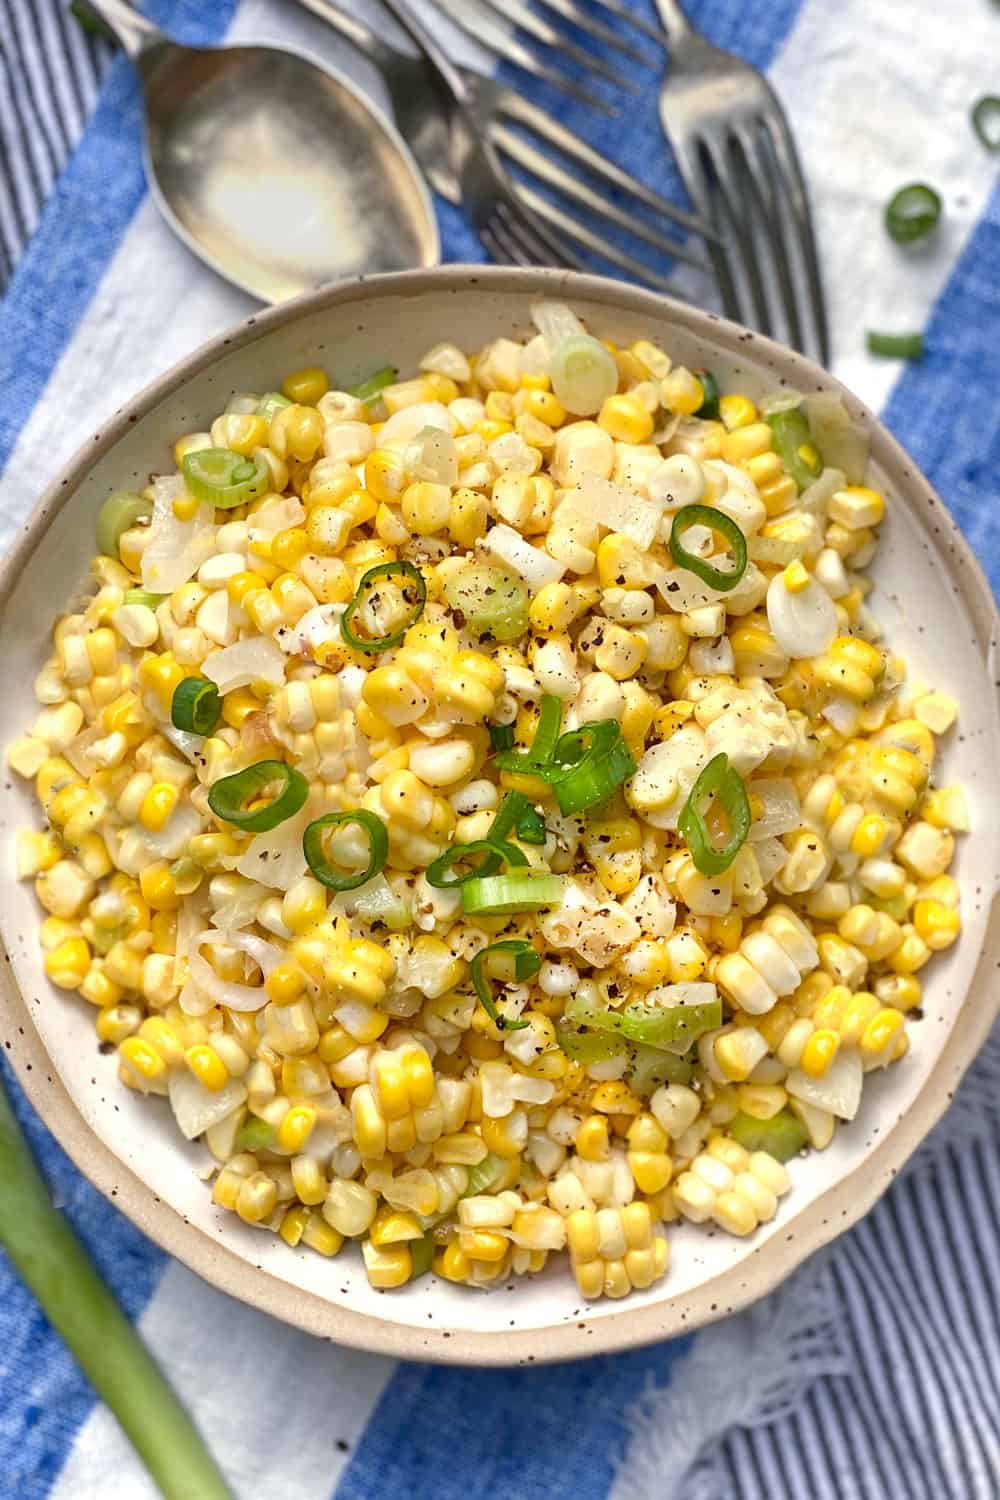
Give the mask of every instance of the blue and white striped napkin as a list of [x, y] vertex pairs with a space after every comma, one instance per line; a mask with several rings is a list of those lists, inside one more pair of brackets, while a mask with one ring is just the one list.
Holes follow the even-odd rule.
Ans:
[[[694, 1336], [641, 1352], [546, 1369], [487, 1372], [402, 1364], [331, 1347], [232, 1302], [169, 1261], [84, 1182], [24, 1106], [20, 1112], [59, 1200], [201, 1423], [242, 1500], [462, 1500], [486, 1494], [500, 1500], [995, 1500], [1000, 1493], [1000, 1038], [994, 1038], [916, 1161], [865, 1220], [754, 1309]], [[714, 40], [767, 69], [786, 103], [814, 192], [832, 312], [836, 372], [882, 414], [940, 490], [999, 587], [1000, 202], [995, 165], [969, 129], [968, 109], [979, 95], [999, 92], [1000, 12], [991, 0], [881, 0], [687, 0], [692, 17]], [[196, 263], [161, 224], [142, 186], [138, 92], [127, 64], [65, 21], [61, 0], [0, 0], [0, 272], [13, 272], [0, 309], [0, 544], [6, 544], [43, 484], [90, 431], [134, 389], [249, 309], [247, 300]], [[145, 1473], [26, 1293], [0, 1260], [0, 1497], [19, 1500], [155, 1500]], [[656, 122], [654, 72], [634, 72], [640, 91], [625, 130], [569, 110], [570, 123], [659, 188], [677, 191]], [[946, 198], [943, 230], [930, 250], [906, 257], [880, 231], [881, 206], [896, 187], [913, 178], [934, 182]], [[232, 34], [295, 42], [351, 71], [358, 65], [338, 41], [278, 0], [243, 0]], [[162, 0], [148, 10], [185, 40], [217, 39], [232, 19], [233, 0]], [[927, 329], [926, 359], [906, 369], [864, 355], [865, 328]], [[447, 258], [482, 258], [457, 214], [441, 207]], [[652, 0], [631, 0], [649, 17]]]

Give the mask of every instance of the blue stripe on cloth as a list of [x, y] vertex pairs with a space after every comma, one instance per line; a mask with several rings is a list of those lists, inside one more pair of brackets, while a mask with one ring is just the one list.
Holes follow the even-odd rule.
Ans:
[[[138, 81], [128, 61], [118, 57], [112, 67], [98, 105], [71, 160], [46, 205], [37, 230], [19, 264], [0, 307], [0, 383], [6, 395], [0, 411], [0, 475], [5, 468], [18, 437], [87, 308], [145, 192], [142, 159], [142, 110]], [[236, 0], [219, 0], [207, 8], [198, 0], [163, 0], [151, 11], [180, 38], [194, 43], [216, 40], [226, 28]]]
[[487, 1495], [493, 1500], [601, 1500], [608, 1492], [624, 1440], [623, 1414], [649, 1383], [665, 1384], [692, 1340], [684, 1338], [627, 1355], [535, 1369], [480, 1370], [414, 1365], [402, 1366], [391, 1381], [336, 1490], [336, 1500], [370, 1500], [371, 1495], [406, 1495], [408, 1500], [464, 1500]]
[[995, 592], [1000, 594], [1000, 555], [996, 549], [997, 503], [1000, 493], [1000, 412], [996, 396], [1000, 388], [1000, 282], [995, 271], [1000, 258], [1000, 189], [998, 185], [934, 310], [925, 333], [926, 352], [922, 360], [907, 367], [891, 395], [882, 417], [941, 494], [988, 575]]
[[[94, 1405], [94, 1392], [33, 1299], [0, 1252], [0, 1387], [6, 1396], [0, 1408], [0, 1494], [19, 1500], [44, 1500], [63, 1465], [78, 1431]], [[18, 1118], [48, 1182], [55, 1201], [64, 1212], [131, 1317], [137, 1317], [155, 1289], [167, 1259], [79, 1173], [27, 1105], [6, 1062], [0, 1058], [0, 1066]]]

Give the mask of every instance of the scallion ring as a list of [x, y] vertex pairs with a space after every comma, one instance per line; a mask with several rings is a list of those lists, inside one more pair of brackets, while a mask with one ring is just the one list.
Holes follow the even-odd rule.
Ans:
[[[439, 889], [453, 889], [463, 885], [469, 880], [496, 874], [505, 862], [510, 868], [528, 866], [527, 857], [514, 845], [502, 840], [489, 839], [453, 844], [433, 861], [425, 873], [425, 877], [430, 885]], [[483, 856], [480, 863], [471, 865], [465, 874], [452, 875], [454, 867], [474, 856]]]
[[174, 691], [171, 706], [171, 720], [175, 728], [202, 736], [211, 735], [218, 726], [221, 716], [221, 699], [217, 686], [207, 679], [199, 676], [183, 678]]
[[933, 188], [923, 183], [914, 183], [899, 189], [890, 200], [885, 209], [885, 221], [888, 232], [893, 240], [901, 244], [916, 243], [931, 234], [939, 222], [942, 209], [942, 198]]
[[257, 414], [270, 423], [279, 410], [286, 408], [293, 404], [284, 394], [277, 392], [268, 392], [261, 399], [257, 408]]
[[708, 370], [698, 369], [693, 372], [697, 378], [703, 390], [703, 402], [694, 415], [703, 420], [720, 420], [720, 409], [719, 405], [720, 393], [718, 383], [713, 373]]
[[524, 843], [534, 846], [544, 845], [546, 838], [546, 829], [544, 819], [535, 807], [529, 805], [521, 814], [516, 825], [517, 837]]
[[511, 966], [512, 982], [519, 983], [534, 976], [541, 968], [541, 960], [529, 943], [521, 939], [509, 939], [491, 945], [481, 951], [472, 959], [471, 972], [473, 987], [480, 1002], [491, 1020], [501, 1029], [511, 1030], [522, 1029], [530, 1023], [524, 1020], [509, 1020], [498, 1013], [490, 987], [489, 979], [484, 972], [485, 964], [495, 955], [511, 956], [513, 962]]
[[[670, 534], [669, 547], [674, 562], [680, 567], [693, 573], [711, 588], [726, 593], [736, 587], [746, 571], [748, 556], [746, 538], [735, 522], [720, 510], [701, 504], [692, 504], [683, 507], [675, 514]], [[718, 569], [702, 558], [685, 550], [682, 540], [684, 534], [692, 525], [702, 525], [721, 535], [729, 545], [733, 559], [732, 567], [725, 570]]]
[[566, 817], [582, 812], [604, 801], [635, 773], [636, 765], [616, 721], [609, 720], [587, 724], [561, 737], [555, 749], [554, 761], [557, 768], [550, 777], [561, 813]]
[[347, 387], [347, 393], [365, 403], [372, 401], [388, 386], [396, 380], [397, 370], [391, 366], [385, 366], [376, 371], [364, 381], [352, 387]]
[[[415, 565], [405, 560], [399, 560], [379, 564], [364, 573], [354, 595], [341, 618], [340, 625], [343, 639], [352, 648], [367, 654], [381, 653], [399, 644], [407, 632], [422, 616], [426, 602], [427, 588], [423, 575]], [[396, 578], [401, 579], [400, 588], [407, 603], [411, 604], [411, 611], [405, 622], [386, 637], [368, 639], [355, 635], [352, 622], [366, 600], [370, 590], [380, 579]], [[407, 598], [407, 592], [412, 593], [412, 600]]]
[[821, 455], [814, 441], [808, 419], [801, 405], [768, 410], [766, 421], [772, 432], [774, 449], [789, 476], [793, 479], [799, 491], [804, 491], [819, 477], [823, 466]]
[[[340, 892], [357, 889], [382, 871], [388, 858], [389, 845], [387, 827], [377, 815], [365, 808], [326, 814], [308, 825], [303, 835], [303, 849], [307, 863], [314, 877], [327, 887]], [[328, 829], [355, 824], [367, 835], [369, 845], [369, 861], [364, 870], [354, 874], [335, 869], [328, 859], [325, 848], [325, 836]]]
[[139, 522], [148, 522], [153, 512], [152, 501], [132, 492], [120, 491], [109, 496], [99, 510], [96, 523], [96, 540], [98, 551], [120, 561], [119, 546], [122, 535]]
[[560, 904], [564, 891], [564, 880], [544, 869], [524, 868], [513, 874], [485, 876], [477, 876], [464, 882], [461, 889], [463, 911], [465, 915], [510, 915], [536, 911]]
[[1000, 152], [1000, 97], [993, 95], [986, 95], [978, 100], [971, 111], [971, 122], [978, 137], [985, 149], [992, 153]]
[[562, 701], [554, 695], [546, 694], [540, 700], [538, 721], [530, 751], [505, 750], [495, 756], [494, 763], [498, 769], [527, 774], [537, 774], [547, 766], [551, 760], [560, 732], [563, 708]]
[[[309, 785], [305, 776], [282, 761], [266, 760], [254, 764], [239, 772], [216, 781], [208, 791], [209, 806], [216, 816], [246, 832], [257, 833], [271, 830], [301, 810], [308, 796]], [[263, 806], [247, 807], [247, 803], [276, 783], [280, 785], [277, 794]]]
[[182, 469], [187, 489], [194, 498], [222, 509], [231, 509], [242, 505], [264, 494], [273, 482], [267, 465], [225, 448], [208, 448], [189, 453], [183, 458]]
[[[731, 766], [725, 752], [711, 759], [696, 779], [679, 817], [678, 828], [686, 842], [696, 867], [703, 875], [718, 875], [729, 869], [748, 836], [751, 824], [751, 812], [743, 780]], [[712, 799], [718, 800], [728, 822], [730, 834], [723, 845], [716, 844], [705, 820], [705, 814]]]
[[491, 748], [494, 752], [509, 750], [515, 746], [515, 732], [512, 724], [490, 724], [488, 728]]

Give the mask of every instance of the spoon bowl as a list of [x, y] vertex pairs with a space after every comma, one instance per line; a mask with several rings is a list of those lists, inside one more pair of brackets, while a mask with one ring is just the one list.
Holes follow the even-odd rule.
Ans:
[[268, 45], [194, 49], [171, 42], [121, 0], [93, 0], [93, 6], [115, 33], [140, 74], [146, 110], [146, 160], [149, 185], [165, 218], [189, 247], [220, 274], [262, 300], [275, 303], [347, 276], [436, 265], [441, 247], [429, 192], [408, 150], [396, 131], [351, 82], [293, 53]]

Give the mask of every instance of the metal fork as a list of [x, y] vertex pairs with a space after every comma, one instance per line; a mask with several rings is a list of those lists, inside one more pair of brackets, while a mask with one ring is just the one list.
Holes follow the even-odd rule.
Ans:
[[763, 75], [744, 61], [714, 46], [693, 29], [676, 0], [656, 0], [671, 58], [659, 98], [660, 122], [677, 161], [689, 198], [719, 233], [707, 242], [726, 314], [770, 334], [783, 335], [798, 349], [815, 350], [822, 364], [829, 363], [830, 341], [818, 256], [806, 187], [796, 150], [781, 103]]
[[422, 53], [416, 58], [400, 51], [353, 16], [346, 15], [330, 0], [297, 0], [302, 5], [329, 22], [375, 65], [385, 82], [400, 130], [432, 185], [453, 203], [464, 202], [482, 242], [495, 258], [518, 264], [580, 265], [580, 260], [557, 235], [568, 235], [635, 278], [665, 289], [667, 280], [549, 200], [512, 181], [500, 160], [500, 149], [565, 198], [636, 234], [662, 253], [706, 269], [705, 259], [686, 243], [646, 226], [509, 127], [521, 126], [597, 178], [701, 237], [712, 231], [695, 216], [679, 208], [605, 158], [516, 91], [468, 69], [454, 65], [403, 0], [382, 0]]

